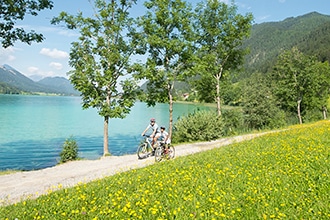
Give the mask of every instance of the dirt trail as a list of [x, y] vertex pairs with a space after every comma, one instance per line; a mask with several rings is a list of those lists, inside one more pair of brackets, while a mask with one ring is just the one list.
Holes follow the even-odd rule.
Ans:
[[[126, 155], [124, 156], [117, 156], [103, 157], [97, 160], [87, 160], [75, 161], [40, 170], [20, 172], [4, 175], [0, 175], [0, 206], [11, 204], [30, 198], [36, 198], [41, 195], [63, 188], [72, 187], [79, 183], [85, 183], [121, 172], [133, 169], [144, 167], [154, 163], [154, 156], [143, 160], [139, 160], [136, 155]], [[215, 148], [250, 139], [265, 134], [264, 132], [260, 134], [252, 134], [220, 139], [215, 141], [195, 143], [193, 144], [184, 144], [176, 146], [176, 157], [183, 156]]]

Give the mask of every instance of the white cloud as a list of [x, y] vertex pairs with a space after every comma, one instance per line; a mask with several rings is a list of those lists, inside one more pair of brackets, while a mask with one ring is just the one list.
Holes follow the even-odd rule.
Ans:
[[8, 55], [7, 59], [10, 63], [10, 61], [13, 61], [17, 58], [13, 55]]
[[10, 46], [11, 47], [6, 48], [2, 48], [1, 46], [0, 51], [0, 64], [1, 64], [15, 60], [17, 58], [13, 55], [15, 51], [15, 49], [14, 48]]
[[56, 62], [52, 62], [48, 65], [51, 67], [57, 70], [61, 70], [63, 67], [64, 66], [60, 63]]
[[58, 50], [56, 48], [52, 50], [48, 48], [42, 48], [40, 52], [40, 54], [51, 57], [51, 58], [60, 59], [64, 59], [69, 57], [69, 54], [67, 52]]
[[28, 67], [28, 71], [31, 73], [38, 73], [39, 69], [38, 67], [30, 66], [32, 67]]
[[71, 30], [59, 30], [57, 33], [60, 35], [68, 37], [78, 37], [79, 35], [78, 33]]
[[66, 28], [52, 27], [45, 26], [27, 25], [17, 25], [17, 27], [22, 28], [26, 30], [33, 30], [37, 32], [44, 33], [54, 33], [65, 36], [71, 37], [75, 37], [79, 36], [79, 33], [77, 31], [73, 30], [65, 29]]
[[263, 15], [265, 16], [260, 16], [257, 18], [258, 22], [261, 22], [269, 18], [271, 16], [269, 15]]
[[31, 66], [27, 68], [29, 73], [25, 75], [28, 75], [26, 76], [31, 77], [37, 81], [41, 79], [46, 77], [50, 77], [59, 76], [59, 74], [58, 74], [53, 71], [44, 71], [38, 68], [38, 67]]
[[43, 74], [47, 77], [52, 77], [57, 76], [55, 75], [57, 74], [52, 71], [47, 71]]

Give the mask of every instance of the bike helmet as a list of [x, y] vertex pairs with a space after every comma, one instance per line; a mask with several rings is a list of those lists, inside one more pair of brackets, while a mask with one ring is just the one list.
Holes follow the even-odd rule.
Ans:
[[156, 121], [155, 118], [151, 118], [150, 121], [151, 122], [155, 122]]

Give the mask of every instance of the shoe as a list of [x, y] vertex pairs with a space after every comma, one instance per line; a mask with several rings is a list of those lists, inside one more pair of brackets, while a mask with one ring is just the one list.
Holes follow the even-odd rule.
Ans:
[[155, 149], [151, 152], [151, 156], [154, 156], [155, 154]]

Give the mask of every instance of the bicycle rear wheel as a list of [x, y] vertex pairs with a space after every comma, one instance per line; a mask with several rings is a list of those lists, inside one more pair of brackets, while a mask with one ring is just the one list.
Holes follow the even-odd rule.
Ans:
[[168, 152], [168, 159], [173, 159], [175, 156], [175, 149], [173, 145], [171, 145], [167, 146], [169, 147]]
[[151, 151], [152, 151], [150, 147], [149, 149], [147, 143], [143, 143], [138, 147], [137, 151], [137, 155], [139, 159], [144, 159], [148, 157], [151, 153]]
[[162, 161], [164, 155], [163, 154], [164, 152], [164, 148], [162, 146], [158, 146], [155, 151], [155, 156], [154, 154], [155, 158], [155, 161], [158, 162]]

